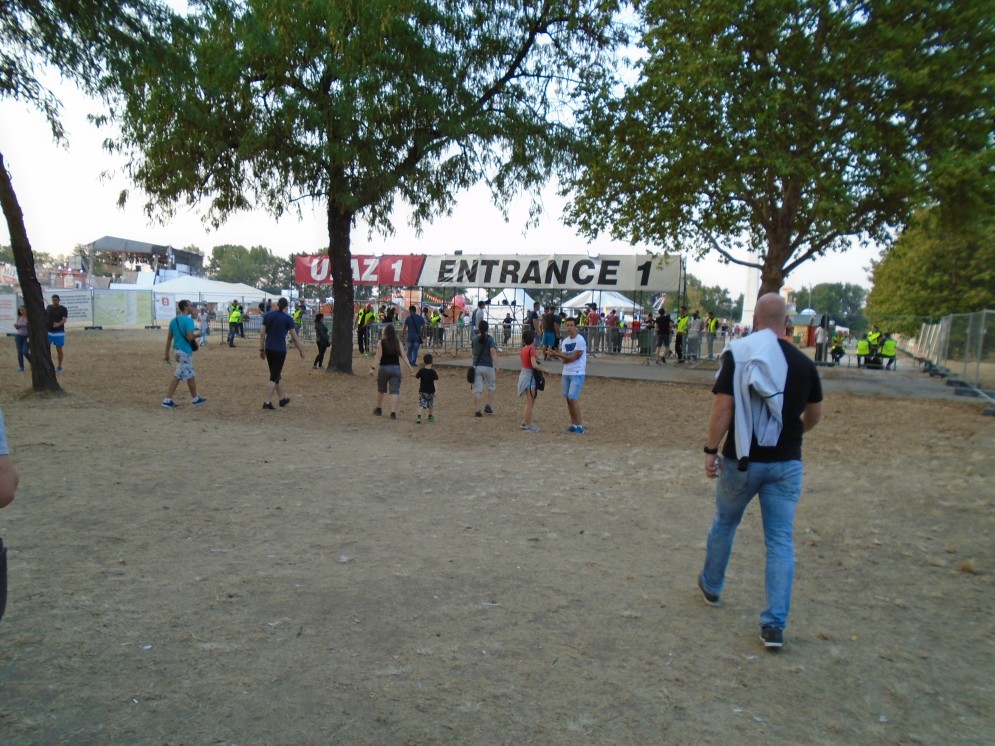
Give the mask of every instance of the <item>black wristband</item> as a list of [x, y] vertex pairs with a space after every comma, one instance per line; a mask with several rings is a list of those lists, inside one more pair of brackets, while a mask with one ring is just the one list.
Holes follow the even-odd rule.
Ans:
[[703, 449], [704, 453], [710, 455], [718, 455], [718, 447], [713, 448], [709, 448], [706, 443]]

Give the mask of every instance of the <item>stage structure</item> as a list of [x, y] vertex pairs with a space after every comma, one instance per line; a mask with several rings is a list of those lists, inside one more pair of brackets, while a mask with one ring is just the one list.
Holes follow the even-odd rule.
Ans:
[[152, 272], [158, 273], [162, 270], [174, 270], [180, 275], [204, 276], [204, 259], [203, 255], [166, 245], [161, 245], [109, 236], [104, 236], [84, 246], [86, 252], [81, 258], [82, 264], [80, 268], [89, 275], [92, 271], [95, 253], [112, 254], [124, 268], [128, 265], [147, 265]]

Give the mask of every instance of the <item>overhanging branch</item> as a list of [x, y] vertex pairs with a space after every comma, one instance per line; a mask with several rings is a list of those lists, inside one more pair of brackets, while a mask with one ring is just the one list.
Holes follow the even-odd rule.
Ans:
[[694, 221], [694, 226], [709, 245], [711, 249], [717, 252], [724, 257], [730, 262], [743, 266], [762, 270], [763, 266], [759, 263], [746, 261], [735, 256], [726, 249], [722, 247], [714, 237], [711, 232], [706, 229], [698, 222]]

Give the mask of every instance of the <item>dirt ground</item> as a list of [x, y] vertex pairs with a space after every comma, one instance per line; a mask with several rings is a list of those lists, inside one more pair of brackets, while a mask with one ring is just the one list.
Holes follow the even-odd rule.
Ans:
[[797, 577], [785, 650], [766, 654], [758, 639], [763, 553], [758, 507], [752, 504], [740, 530], [721, 608], [705, 606], [696, 587], [715, 488], [703, 475], [701, 450], [711, 398], [707, 375], [695, 384], [589, 378], [580, 401], [589, 432], [571, 436], [555, 374], [537, 404], [538, 434], [522, 433], [513, 371], [499, 374], [496, 416], [474, 419], [462, 369], [443, 368], [436, 423], [416, 425], [417, 385], [405, 380], [399, 421], [372, 417], [374, 384], [369, 377], [326, 374], [292, 358], [284, 375], [291, 405], [271, 412], [260, 409], [266, 375], [253, 338], [229, 350], [215, 336], [195, 360], [204, 406], [165, 411], [158, 406], [170, 374], [162, 360], [164, 331], [70, 331], [62, 382], [69, 395], [53, 400], [24, 395], [30, 381], [16, 370], [13, 342], [0, 361], [0, 395], [14, 462], [22, 477], [16, 501], [0, 514], [0, 533], [9, 549], [10, 597], [0, 631], [0, 744], [25, 744], [991, 744], [995, 738], [994, 418], [981, 416], [978, 402], [827, 393], [824, 422], [806, 438], [805, 490], [796, 523]]

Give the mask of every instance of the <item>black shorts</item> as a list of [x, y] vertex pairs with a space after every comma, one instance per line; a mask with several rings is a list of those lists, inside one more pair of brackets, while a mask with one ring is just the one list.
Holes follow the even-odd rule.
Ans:
[[282, 370], [284, 366], [287, 354], [287, 351], [280, 351], [265, 349], [265, 356], [269, 367], [270, 377], [270, 381], [274, 383], [279, 383], [281, 379]]

